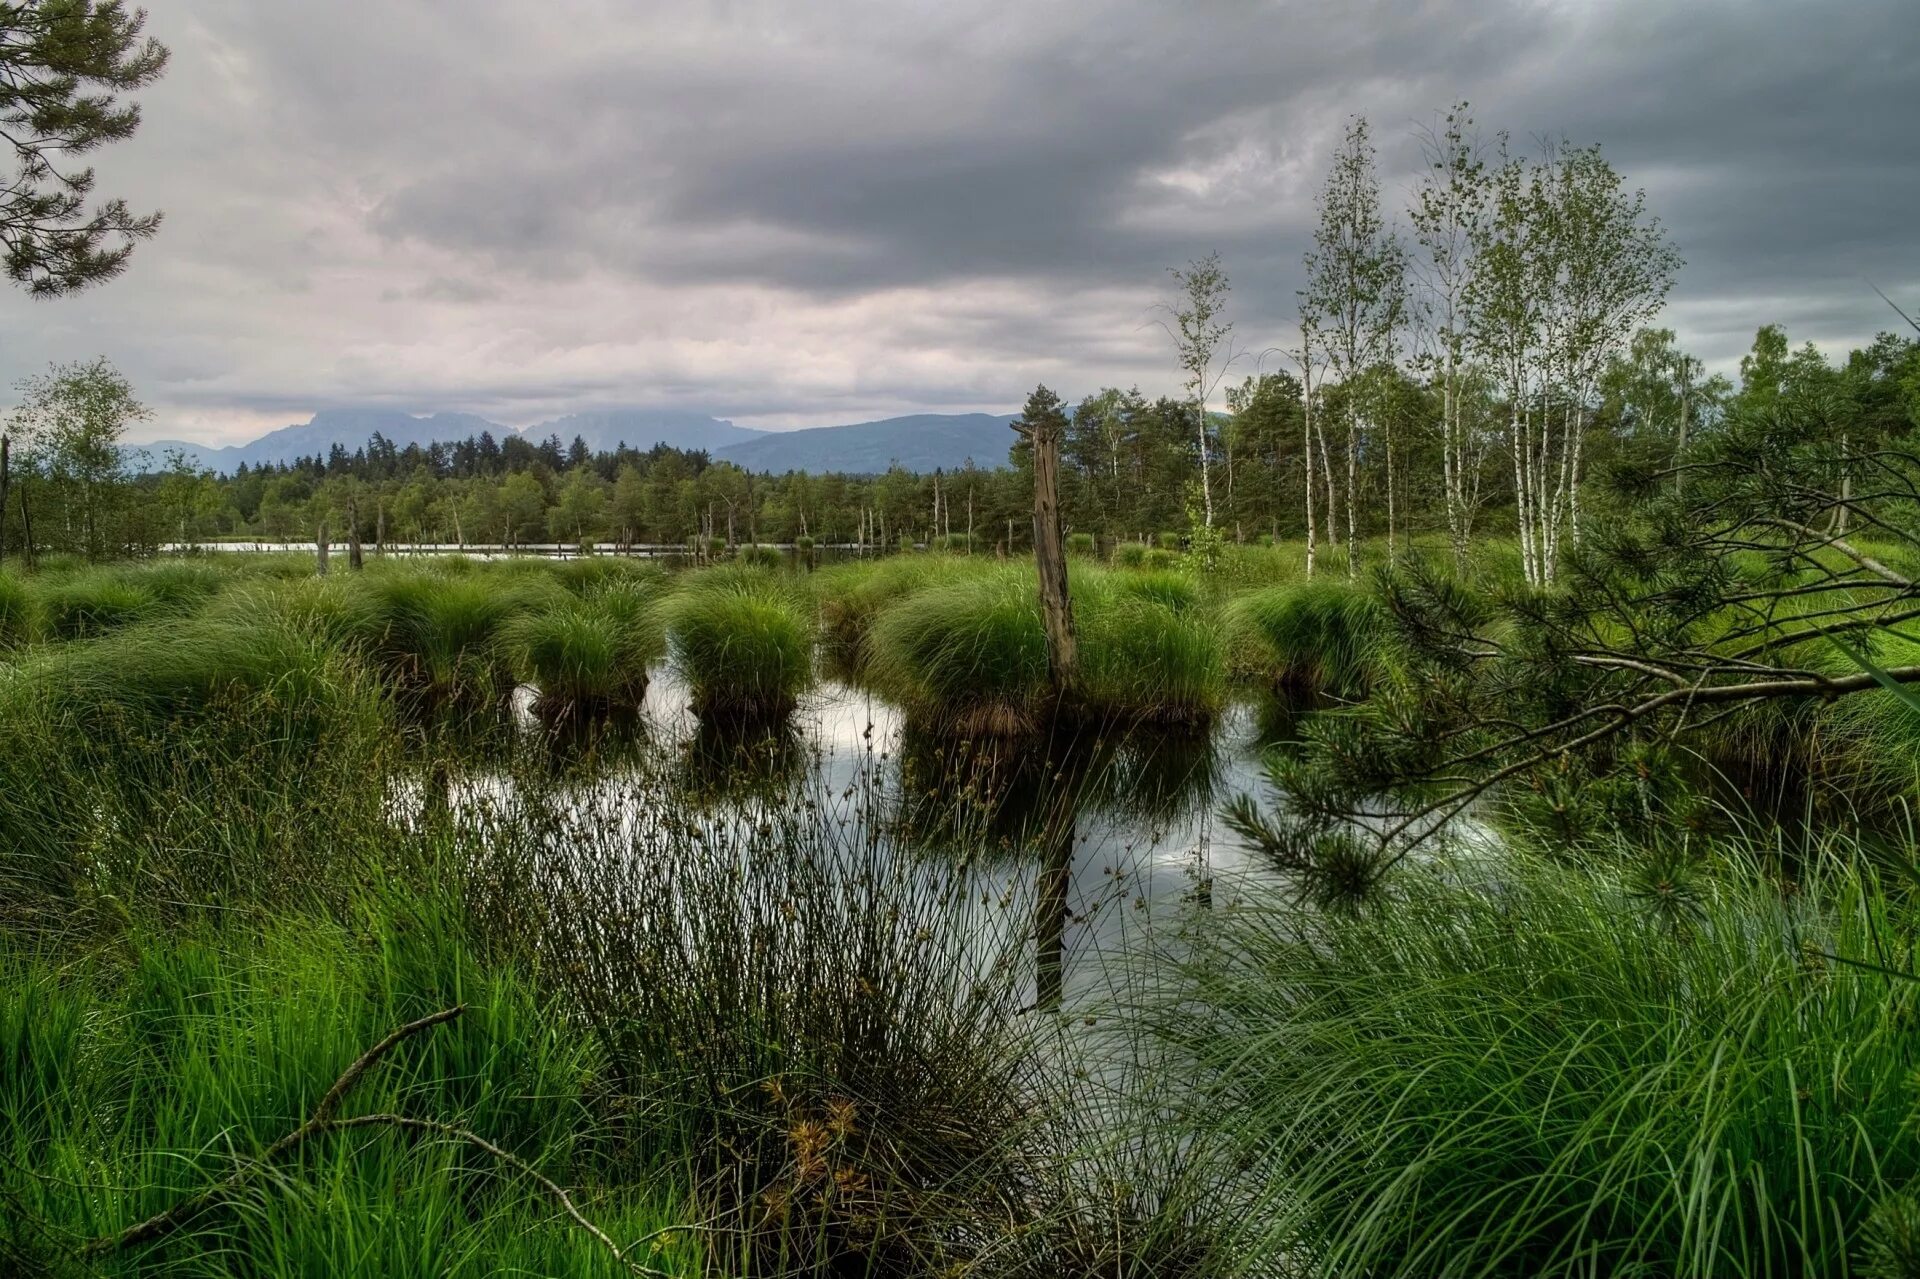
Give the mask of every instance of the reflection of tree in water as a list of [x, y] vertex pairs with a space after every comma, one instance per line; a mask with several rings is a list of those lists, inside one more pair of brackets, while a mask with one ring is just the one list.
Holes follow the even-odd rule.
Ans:
[[810, 754], [800, 729], [790, 719], [777, 724], [740, 725], [701, 721], [684, 749], [679, 790], [690, 798], [718, 801], [777, 798], [790, 792], [804, 775]]
[[[908, 729], [901, 746], [899, 822], [903, 834], [918, 845], [976, 849], [984, 845], [1037, 860], [1035, 904], [1036, 1007], [1057, 1009], [1062, 999], [1067, 925], [1075, 920], [1069, 899], [1076, 845], [1088, 824], [1108, 821], [1164, 827], [1202, 817], [1212, 807], [1222, 759], [1211, 738], [1143, 732], [1106, 732], [1084, 724], [1043, 737], [1012, 740], [958, 741]], [[1203, 877], [1198, 894], [1204, 902], [1207, 884]]]
[[1049, 840], [1051, 816], [1062, 805], [1077, 817], [1113, 817], [1138, 822], [1167, 823], [1196, 815], [1211, 806], [1220, 763], [1219, 751], [1209, 737], [1170, 736], [1151, 732], [1109, 732], [1083, 725], [1032, 738], [965, 741], [907, 729], [900, 750], [900, 820], [906, 829], [925, 838], [980, 837], [1009, 846]]

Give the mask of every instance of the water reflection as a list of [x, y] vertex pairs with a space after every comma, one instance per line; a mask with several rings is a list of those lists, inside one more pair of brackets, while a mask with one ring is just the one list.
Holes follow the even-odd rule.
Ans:
[[[1030, 903], [1033, 1006], [1061, 1010], [1104, 995], [1128, 976], [1118, 959], [1151, 932], [1162, 946], [1209, 910], [1233, 903], [1243, 882], [1272, 874], [1222, 829], [1215, 815], [1227, 794], [1260, 788], [1263, 721], [1252, 704], [1231, 707], [1208, 737], [1177, 737], [1080, 725], [1021, 743], [962, 743], [917, 732], [892, 705], [860, 687], [828, 680], [806, 696], [788, 724], [776, 730], [724, 731], [702, 723], [690, 710], [687, 690], [665, 669], [655, 674], [638, 717], [563, 729], [538, 721], [523, 696], [516, 716], [528, 740], [543, 743], [551, 761], [543, 802], [568, 810], [563, 826], [615, 832], [643, 828], [667, 816], [714, 832], [752, 830], [785, 820], [836, 821], [856, 837], [936, 868], [959, 865], [978, 878], [978, 898]], [[495, 802], [514, 784], [503, 772], [489, 781], [468, 780], [453, 791]]]

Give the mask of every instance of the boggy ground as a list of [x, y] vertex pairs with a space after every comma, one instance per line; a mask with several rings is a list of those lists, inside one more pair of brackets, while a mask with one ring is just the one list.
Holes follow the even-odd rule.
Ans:
[[[1335, 1275], [1916, 1273], [1913, 846], [1815, 831], [1788, 858], [1764, 839], [1709, 832], [1676, 859], [1658, 828], [1577, 855], [1525, 824], [1420, 860], [1364, 909], [1306, 908], [1271, 874], [1185, 876], [1165, 913], [1132, 913], [1136, 881], [1097, 894], [1053, 870], [1118, 811], [1134, 831], [1205, 819], [1248, 774], [1210, 763], [1184, 712], [1173, 735], [1135, 736], [1143, 704], [1225, 709], [1236, 684], [1356, 698], [1391, 671], [1362, 586], [1302, 586], [1282, 549], [1237, 553], [1217, 572], [1077, 564], [1091, 682], [1112, 700], [1110, 725], [967, 725], [946, 712], [970, 697], [1028, 709], [1021, 569], [931, 554], [808, 573], [743, 568], [672, 578], [622, 565], [380, 565], [319, 580], [294, 560], [46, 568], [0, 582], [0, 1112], [0, 1256], [25, 1273]], [[818, 768], [804, 723], [818, 637], [857, 683], [906, 712], [887, 768]], [[1068, 931], [1094, 910], [1138, 921], [1077, 984]], [[685, 735], [621, 731], [611, 711], [656, 698], [696, 716]], [[1899, 708], [1852, 711], [1897, 790]], [[545, 718], [515, 731], [511, 691], [534, 686]], [[441, 1014], [365, 1064], [349, 1069], [394, 1030]]]

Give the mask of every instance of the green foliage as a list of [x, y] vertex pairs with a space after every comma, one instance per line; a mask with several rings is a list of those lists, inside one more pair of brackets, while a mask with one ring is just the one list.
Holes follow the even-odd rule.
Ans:
[[4, 120], [14, 167], [0, 187], [0, 243], [8, 276], [37, 297], [58, 296], [119, 274], [136, 242], [156, 232], [160, 214], [134, 215], [120, 198], [87, 208], [95, 173], [70, 158], [132, 136], [140, 120], [139, 108], [115, 95], [150, 85], [163, 73], [169, 51], [150, 37], [142, 39], [145, 10], [128, 11], [118, 0], [97, 3], [62, 2], [10, 5], [3, 14], [6, 38], [0, 42], [0, 120]]
[[511, 669], [502, 642], [508, 621], [552, 596], [531, 581], [490, 581], [477, 572], [453, 576], [405, 570], [364, 576], [368, 650], [400, 689], [429, 703], [479, 707], [505, 696], [513, 686]]
[[589, 600], [568, 599], [509, 620], [502, 635], [520, 679], [538, 688], [541, 702], [550, 709], [597, 710], [638, 707], [647, 687], [650, 665], [666, 654], [665, 634], [649, 592], [626, 584], [603, 587]]
[[794, 709], [799, 694], [812, 683], [813, 629], [810, 616], [786, 582], [765, 570], [727, 567], [694, 576], [666, 606], [672, 661], [692, 693], [694, 708], [702, 717], [730, 721], [781, 720]]
[[1070, 555], [1079, 558], [1092, 558], [1097, 552], [1096, 539], [1092, 533], [1078, 532], [1067, 535], [1065, 551]]
[[1162, 580], [1160, 594], [1101, 583], [1096, 589], [1080, 591], [1076, 603], [1080, 651], [1079, 702], [1089, 712], [1100, 717], [1197, 729], [1209, 725], [1225, 698], [1225, 659], [1216, 627], [1192, 607], [1192, 599]]
[[103, 570], [79, 575], [41, 587], [38, 593], [41, 612], [50, 636], [59, 639], [79, 639], [95, 637], [155, 615], [161, 610], [153, 593], [135, 578], [113, 571]]
[[41, 623], [39, 603], [25, 582], [10, 573], [0, 572], [0, 651], [20, 646], [32, 640], [39, 632]]
[[1144, 567], [1149, 549], [1144, 543], [1129, 541], [1115, 543], [1110, 559], [1111, 564], [1116, 568], [1135, 569]]
[[1329, 579], [1320, 579], [1252, 592], [1231, 605], [1231, 625], [1254, 652], [1258, 672], [1278, 689], [1296, 693], [1325, 693], [1342, 698], [1363, 697], [1379, 676], [1388, 632], [1387, 617], [1377, 598], [1366, 586]]
[[931, 727], [965, 736], [1014, 735], [1033, 731], [1043, 719], [1043, 706], [1049, 696], [1045, 634], [1032, 573], [1001, 568], [991, 573], [926, 587], [880, 613], [872, 629], [866, 665], [874, 684]]
[[1647, 906], [1635, 874], [1513, 858], [1491, 867], [1411, 874], [1386, 906], [1354, 915], [1254, 909], [1232, 916], [1188, 973], [1163, 1027], [1211, 1081], [1197, 1114], [1254, 1162], [1249, 1178], [1264, 1191], [1247, 1247], [1258, 1255], [1312, 1258], [1314, 1274], [1494, 1274], [1804, 1275], [1845, 1273], [1871, 1216], [1877, 1265], [1906, 1254], [1910, 1216], [1897, 1199], [1920, 1171], [1910, 1133], [1920, 1052], [1909, 1029], [1920, 984], [1884, 967], [1889, 945], [1905, 956], [1915, 921], [1839, 848], [1784, 900], [1772, 870], [1734, 857], [1710, 874], [1683, 915]]
[[[136, 928], [124, 970], [91, 961], [74, 968], [16, 953], [0, 960], [0, 1149], [0, 1188], [19, 1217], [0, 1239], [54, 1264], [53, 1237], [108, 1235], [211, 1185], [297, 1127], [347, 1065], [402, 1022], [460, 1003], [464, 1016], [401, 1045], [364, 1076], [346, 1100], [346, 1114], [390, 1113], [467, 1128], [563, 1183], [589, 1176], [594, 1154], [580, 1127], [594, 1061], [592, 1041], [545, 1016], [533, 981], [507, 967], [485, 965], [438, 903], [373, 901], [359, 928], [284, 918], [252, 938], [243, 930], [172, 935]], [[313, 1138], [174, 1235], [103, 1258], [105, 1274], [230, 1275], [236, 1256], [255, 1274], [476, 1275], [504, 1270], [610, 1276], [629, 1273], [557, 1212], [551, 1198], [526, 1176], [466, 1146], [377, 1126]], [[623, 1188], [587, 1201], [598, 1224], [625, 1239], [676, 1221], [673, 1201]], [[679, 1273], [691, 1256], [681, 1247], [653, 1256]]]
[[963, 560], [929, 557], [888, 557], [877, 560], [831, 565], [814, 576], [812, 588], [818, 601], [822, 636], [829, 651], [857, 672], [863, 669], [869, 656], [868, 640], [875, 620], [882, 610], [930, 585], [954, 581], [977, 572]]

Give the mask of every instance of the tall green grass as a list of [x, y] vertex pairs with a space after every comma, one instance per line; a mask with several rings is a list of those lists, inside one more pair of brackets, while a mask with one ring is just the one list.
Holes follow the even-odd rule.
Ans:
[[512, 668], [504, 641], [509, 621], [552, 598], [556, 589], [546, 576], [469, 573], [454, 576], [404, 568], [388, 572], [367, 574], [361, 579], [369, 650], [400, 688], [432, 705], [483, 706], [505, 696], [513, 686]]
[[655, 610], [655, 600], [641, 589], [603, 586], [590, 600], [567, 598], [508, 621], [502, 637], [520, 679], [537, 687], [542, 707], [551, 712], [591, 712], [638, 707], [648, 685], [650, 665], [666, 654], [665, 630]]
[[1032, 575], [1018, 570], [1000, 570], [918, 590], [880, 613], [871, 633], [867, 667], [875, 685], [930, 728], [967, 737], [1017, 735], [1032, 732], [1044, 721], [1050, 696], [1045, 635]]
[[1226, 663], [1221, 639], [1212, 619], [1199, 613], [1179, 590], [1164, 590], [1168, 583], [1152, 583], [1147, 590], [1106, 589], [1081, 592], [1079, 700], [1082, 708], [1105, 719], [1193, 729], [1209, 726], [1225, 699]]
[[1224, 696], [1224, 660], [1216, 628], [1197, 610], [1198, 590], [1178, 575], [1111, 575], [1089, 567], [1075, 573], [1072, 588], [1079, 660], [1075, 694], [1068, 707], [1054, 708], [1047, 663], [1047, 648], [1034, 577], [1030, 570], [1007, 567], [915, 593], [884, 611], [873, 629], [869, 669], [877, 687], [904, 705], [927, 728], [964, 737], [1013, 736], [1034, 732], [1060, 708], [1113, 720], [1196, 726], [1209, 722]]
[[38, 602], [26, 584], [10, 573], [0, 572], [0, 651], [24, 645], [36, 637], [40, 629], [39, 607]]
[[868, 640], [876, 618], [889, 606], [929, 586], [978, 575], [982, 569], [966, 558], [894, 556], [830, 566], [813, 575], [811, 586], [817, 601], [822, 639], [827, 651], [855, 673], [863, 671], [870, 654]]
[[332, 862], [352, 857], [351, 818], [379, 812], [385, 800], [381, 779], [392, 726], [382, 688], [347, 657], [286, 620], [205, 618], [131, 628], [94, 642], [41, 649], [0, 683], [0, 914], [57, 929], [96, 913], [122, 910], [129, 894], [231, 910], [259, 895], [297, 894]]
[[38, 592], [40, 609], [47, 632], [53, 639], [68, 640], [91, 638], [157, 615], [162, 609], [153, 592], [137, 581], [112, 572], [92, 572], [45, 584]]
[[715, 720], [755, 722], [784, 719], [813, 679], [813, 625], [809, 611], [789, 584], [763, 569], [725, 568], [694, 576], [666, 606], [671, 661], [690, 689], [696, 714]]
[[1280, 692], [1321, 693], [1348, 699], [1364, 696], [1382, 671], [1387, 634], [1385, 609], [1371, 590], [1363, 584], [1321, 578], [1257, 591], [1236, 598], [1230, 607], [1229, 621], [1254, 676], [1270, 681]]
[[1708, 872], [1655, 856], [1584, 869], [1521, 855], [1454, 873], [1411, 872], [1395, 901], [1358, 917], [1259, 907], [1228, 916], [1201, 959], [1185, 963], [1163, 1026], [1209, 1081], [1194, 1114], [1236, 1144], [1250, 1164], [1244, 1252], [1317, 1275], [1492, 1275], [1803, 1276], [1853, 1273], [1870, 1216], [1915, 1185], [1920, 1149], [1912, 1139], [1920, 1042], [1912, 1031], [1920, 984], [1911, 974], [1917, 924], [1907, 895], [1886, 892], [1853, 848], [1820, 855], [1784, 896], [1777, 867], [1739, 854]]
[[[126, 938], [124, 960], [65, 962], [14, 952], [0, 960], [0, 1191], [7, 1201], [0, 1256], [10, 1244], [27, 1273], [72, 1266], [70, 1241], [110, 1235], [217, 1183], [298, 1126], [349, 1063], [400, 1023], [460, 1003], [465, 1016], [402, 1045], [365, 1075], [346, 1098], [343, 1116], [380, 1112], [462, 1126], [577, 1189], [594, 1221], [623, 1242], [685, 1220], [677, 1196], [606, 1179], [590, 1086], [598, 1067], [593, 1041], [545, 1013], [536, 984], [510, 966], [484, 963], [435, 901], [398, 905], [368, 900], [369, 914], [352, 926], [285, 917], [252, 934], [242, 928], [173, 936], [137, 928]], [[601, 1246], [559, 1214], [551, 1197], [522, 1174], [460, 1143], [378, 1126], [316, 1137], [273, 1163], [169, 1237], [102, 1256], [96, 1274], [313, 1275], [629, 1274]], [[638, 1257], [676, 1273], [695, 1273], [697, 1258], [684, 1243]]]

